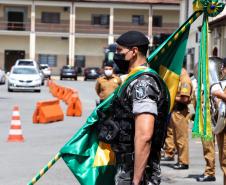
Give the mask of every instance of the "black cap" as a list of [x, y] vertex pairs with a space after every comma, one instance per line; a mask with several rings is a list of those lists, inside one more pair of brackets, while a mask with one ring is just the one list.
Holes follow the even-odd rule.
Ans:
[[143, 33], [136, 31], [129, 31], [125, 33], [120, 36], [116, 41], [117, 44], [127, 47], [139, 46], [143, 45], [147, 45], [149, 44], [149, 40], [148, 39]]

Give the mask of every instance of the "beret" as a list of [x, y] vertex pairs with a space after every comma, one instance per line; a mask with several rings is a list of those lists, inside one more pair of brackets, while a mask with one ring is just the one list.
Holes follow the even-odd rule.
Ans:
[[148, 45], [149, 43], [149, 41], [147, 37], [142, 33], [138, 31], [129, 31], [125, 33], [120, 36], [116, 41], [117, 44], [127, 47], [139, 46], [144, 45]]

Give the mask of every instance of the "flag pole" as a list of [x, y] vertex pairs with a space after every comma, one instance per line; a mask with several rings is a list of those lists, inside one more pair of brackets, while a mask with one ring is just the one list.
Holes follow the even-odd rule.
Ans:
[[46, 166], [40, 170], [40, 172], [26, 185], [34, 185], [47, 171], [61, 158], [61, 154], [59, 151], [54, 157], [52, 160], [50, 160]]

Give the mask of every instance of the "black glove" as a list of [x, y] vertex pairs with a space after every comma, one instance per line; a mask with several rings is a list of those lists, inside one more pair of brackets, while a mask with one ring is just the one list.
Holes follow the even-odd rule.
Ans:
[[117, 122], [113, 121], [111, 117], [112, 116], [108, 116], [104, 113], [98, 110], [97, 113], [99, 117], [98, 126], [98, 130], [99, 134], [98, 137], [100, 141], [102, 141], [106, 143], [114, 143], [116, 141], [117, 137], [118, 134], [120, 129], [119, 128]]

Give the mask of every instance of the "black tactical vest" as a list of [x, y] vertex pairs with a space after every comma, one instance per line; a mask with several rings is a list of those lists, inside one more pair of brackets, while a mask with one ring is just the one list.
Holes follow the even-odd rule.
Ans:
[[[117, 96], [113, 101], [111, 108], [108, 111], [111, 116], [100, 126], [100, 130], [99, 139], [111, 144], [113, 151], [117, 153], [129, 153], [134, 152], [134, 145], [135, 123], [134, 115], [132, 112], [132, 102], [127, 96], [126, 91], [127, 87], [125, 87], [121, 96]], [[159, 87], [160, 91], [160, 98], [157, 103], [158, 115], [155, 119], [154, 132], [152, 138], [152, 149], [160, 151], [164, 143], [167, 129], [167, 123], [170, 99], [167, 87], [163, 81], [160, 77], [152, 73], [143, 73], [140, 75], [149, 75], [155, 80]]]

